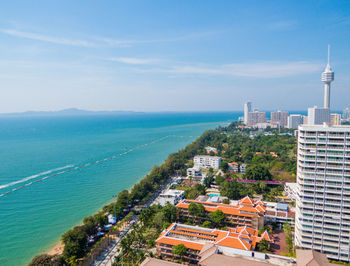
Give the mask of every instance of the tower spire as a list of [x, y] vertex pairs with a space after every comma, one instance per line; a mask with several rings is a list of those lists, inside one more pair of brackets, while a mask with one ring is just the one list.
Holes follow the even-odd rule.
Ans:
[[330, 70], [330, 46], [328, 43], [328, 56], [327, 67], [328, 65]]
[[330, 85], [331, 83], [334, 79], [334, 73], [331, 68], [330, 65], [330, 45], [328, 45], [328, 58], [326, 67], [321, 77], [322, 82], [324, 82], [324, 108], [330, 108]]

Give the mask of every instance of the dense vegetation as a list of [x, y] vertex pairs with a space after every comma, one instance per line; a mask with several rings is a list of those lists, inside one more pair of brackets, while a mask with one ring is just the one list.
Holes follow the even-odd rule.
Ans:
[[[273, 134], [268, 136], [258, 134], [251, 138], [247, 129], [241, 129], [237, 127], [238, 123], [233, 123], [227, 127], [220, 127], [215, 130], [209, 130], [205, 132], [195, 141], [176, 153], [170, 155], [161, 166], [155, 166], [146, 177], [132, 187], [131, 191], [125, 190], [121, 191], [114, 202], [104, 207], [98, 214], [85, 218], [82, 225], [77, 226], [63, 234], [62, 240], [65, 245], [63, 255], [59, 257], [55, 256], [39, 255], [33, 259], [32, 265], [40, 265], [39, 260], [50, 260], [58, 265], [66, 264], [74, 265], [82, 261], [91, 248], [87, 244], [88, 237], [95, 235], [106, 223], [106, 213], [112, 213], [116, 212], [116, 216], [121, 219], [130, 213], [135, 206], [145, 204], [152, 196], [174, 173], [184, 173], [186, 168], [191, 166], [193, 156], [199, 154], [205, 154], [205, 146], [217, 147], [218, 155], [223, 158], [222, 170], [226, 171], [228, 167], [227, 163], [234, 161], [247, 164], [247, 169], [245, 175], [239, 174], [225, 174], [225, 176], [217, 176], [215, 181], [219, 186], [222, 195], [232, 199], [238, 199], [244, 196], [262, 193], [265, 200], [271, 200], [281, 192], [281, 187], [271, 188], [261, 181], [255, 184], [242, 184], [234, 181], [238, 178], [261, 180], [295, 180], [296, 163], [295, 150], [296, 152], [295, 138], [288, 135]], [[141, 226], [135, 226], [134, 230], [122, 242], [122, 255], [118, 258], [124, 262], [136, 263], [142, 259], [145, 248], [154, 244], [154, 237], [169, 223], [180, 216], [170, 206], [163, 207], [151, 207], [140, 214]], [[200, 195], [205, 194], [205, 189], [214, 182], [213, 173], [209, 172], [208, 176], [203, 185], [198, 184], [186, 189], [185, 194], [186, 198], [193, 199]], [[200, 225], [207, 227], [214, 226], [220, 227], [224, 225], [224, 216], [219, 212], [209, 214], [209, 219]], [[195, 220], [184, 222], [191, 223], [198, 223], [202, 221], [205, 215], [199, 206], [192, 206], [190, 211], [194, 213]]]

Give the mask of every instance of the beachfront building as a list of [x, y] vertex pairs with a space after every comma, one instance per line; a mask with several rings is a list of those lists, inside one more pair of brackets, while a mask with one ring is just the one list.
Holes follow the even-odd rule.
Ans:
[[222, 158], [217, 156], [199, 155], [198, 155], [194, 157], [194, 168], [200, 169], [203, 168], [207, 168], [219, 169]]
[[165, 206], [168, 202], [173, 205], [175, 205], [180, 201], [184, 199], [184, 191], [170, 189], [159, 195], [158, 202], [160, 205]]
[[[246, 226], [231, 228], [227, 231], [215, 229], [210, 229], [196, 226], [192, 226], [183, 224], [173, 223], [165, 230], [161, 234], [156, 241], [157, 252], [165, 258], [173, 258], [172, 248], [177, 245], [182, 244], [187, 248], [187, 252], [182, 258], [189, 263], [197, 264], [203, 256], [203, 253], [209, 249], [213, 248], [217, 248], [223, 253], [228, 253], [244, 256], [254, 257], [254, 251], [258, 243], [264, 239], [270, 242], [274, 242], [266, 230], [261, 236], [257, 230]], [[263, 259], [265, 254], [261, 254]]]
[[298, 148], [297, 181], [296, 217], [295, 224], [295, 245], [303, 248], [316, 250], [321, 252], [327, 254], [328, 258], [350, 262], [350, 126], [316, 126], [304, 125], [299, 127]]
[[207, 213], [215, 212], [217, 210], [221, 210], [225, 215], [226, 219], [225, 223], [231, 226], [248, 226], [253, 228], [258, 229], [264, 226], [264, 217], [266, 210], [265, 204], [260, 201], [256, 202], [247, 196], [239, 201], [238, 201], [236, 205], [199, 201], [185, 199], [179, 202], [176, 206], [178, 208], [182, 211], [182, 217], [192, 217], [192, 215], [188, 213], [189, 204], [194, 203], [202, 205]]

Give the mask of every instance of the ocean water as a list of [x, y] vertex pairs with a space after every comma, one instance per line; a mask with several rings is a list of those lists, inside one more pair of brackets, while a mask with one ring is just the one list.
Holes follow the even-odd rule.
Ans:
[[211, 129], [237, 119], [242, 113], [174, 113], [128, 114], [100, 116], [34, 117], [0, 117], [0, 195], [11, 192], [0, 197], [0, 265], [26, 265], [36, 254], [49, 250], [59, 239], [61, 234], [82, 221], [84, 217], [94, 213], [111, 200], [113, 195], [124, 189], [128, 189], [150, 171], [153, 166], [161, 164], [169, 154], [177, 151], [193, 141], [206, 129]]

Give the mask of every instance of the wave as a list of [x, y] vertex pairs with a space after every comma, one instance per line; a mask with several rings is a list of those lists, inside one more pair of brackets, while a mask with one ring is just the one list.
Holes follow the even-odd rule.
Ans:
[[34, 179], [41, 176], [49, 174], [53, 172], [65, 169], [71, 167], [75, 166], [73, 165], [67, 165], [65, 166], [53, 169], [43, 172], [33, 175], [29, 176], [19, 180], [8, 183], [9, 184], [0, 185], [0, 189], [6, 188], [17, 184], [20, 183], [25, 182], [29, 180]]

